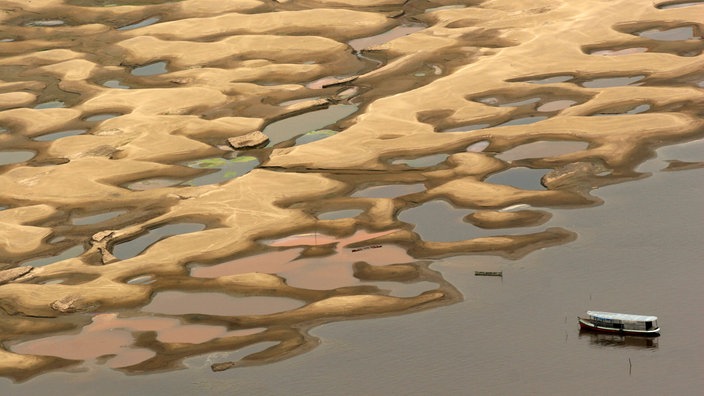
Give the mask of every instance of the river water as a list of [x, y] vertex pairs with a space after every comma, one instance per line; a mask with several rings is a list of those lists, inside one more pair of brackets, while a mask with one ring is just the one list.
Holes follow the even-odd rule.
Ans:
[[[273, 364], [212, 373], [203, 358], [187, 362], [192, 368], [170, 373], [130, 376], [99, 368], [77, 373], [49, 373], [17, 386], [3, 379], [0, 386], [5, 394], [21, 395], [52, 394], [118, 395], [131, 393], [182, 395], [197, 394], [321, 395], [456, 394], [625, 394], [696, 394], [704, 384], [704, 343], [699, 312], [704, 300], [701, 290], [704, 223], [701, 210], [704, 193], [704, 169], [656, 173], [645, 180], [601, 188], [595, 193], [606, 201], [605, 205], [587, 209], [557, 211], [554, 221], [569, 226], [579, 234], [577, 240], [566, 245], [540, 250], [516, 262], [489, 256], [469, 256], [444, 259], [432, 265], [463, 293], [465, 301], [451, 306], [404, 316], [326, 324], [311, 331], [323, 341], [313, 352]], [[662, 331], [660, 338], [649, 340], [580, 334], [575, 317], [589, 309], [658, 315]], [[503, 278], [475, 277], [474, 270], [503, 270]]]

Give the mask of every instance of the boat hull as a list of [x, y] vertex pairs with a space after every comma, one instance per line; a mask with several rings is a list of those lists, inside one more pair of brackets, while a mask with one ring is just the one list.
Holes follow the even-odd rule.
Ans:
[[650, 336], [655, 337], [659, 336], [659, 327], [654, 329], [646, 330], [619, 329], [601, 326], [596, 325], [587, 319], [581, 318], [577, 318], [581, 329], [595, 332], [625, 335], [644, 336]]

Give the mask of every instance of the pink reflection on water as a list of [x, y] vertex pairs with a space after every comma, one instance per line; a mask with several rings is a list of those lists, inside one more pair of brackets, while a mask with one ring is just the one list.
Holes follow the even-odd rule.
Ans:
[[142, 311], [174, 315], [189, 314], [202, 314], [227, 316], [250, 315], [261, 315], [287, 311], [304, 305], [303, 301], [280, 297], [257, 296], [235, 297], [220, 293], [204, 292], [192, 293], [177, 291], [164, 291], [157, 294], [148, 305], [144, 307]]
[[144, 348], [136, 348], [132, 345], [134, 341], [133, 332], [152, 331], [157, 332], [157, 339], [162, 342], [169, 343], [187, 343], [196, 344], [227, 336], [242, 336], [259, 333], [266, 329], [260, 328], [230, 331], [224, 326], [190, 325], [182, 325], [179, 319], [154, 317], [120, 318], [114, 313], [97, 314], [92, 318], [92, 323], [84, 327], [79, 334], [53, 336], [25, 342], [15, 345], [10, 349], [15, 353], [32, 355], [53, 356], [74, 360], [94, 360], [104, 356], [115, 355], [107, 361], [106, 366], [113, 368], [119, 368], [134, 365], [144, 361], [156, 355], [154, 351]]
[[338, 238], [323, 234], [304, 234], [291, 236], [273, 241], [270, 246], [284, 247], [324, 245], [337, 242], [335, 254], [323, 257], [298, 258], [304, 248], [289, 249], [235, 260], [209, 267], [196, 267], [191, 270], [191, 275], [195, 277], [214, 278], [223, 276], [255, 272], [276, 274], [286, 279], [288, 285], [312, 289], [328, 289], [359, 284], [359, 280], [353, 276], [352, 264], [359, 261], [364, 261], [372, 265], [384, 265], [414, 261], [403, 248], [393, 245], [373, 245], [372, 248], [356, 249], [347, 246], [397, 232], [393, 230], [371, 233], [364, 231], [359, 231], [350, 237]]

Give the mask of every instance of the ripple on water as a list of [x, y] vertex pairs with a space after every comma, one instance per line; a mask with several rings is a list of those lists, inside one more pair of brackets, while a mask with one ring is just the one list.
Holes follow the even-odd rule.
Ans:
[[5, 165], [24, 162], [34, 157], [37, 154], [33, 151], [25, 150], [2, 150], [0, 153], [0, 166]]
[[192, 293], [177, 291], [163, 291], [156, 294], [150, 303], [143, 308], [143, 312], [149, 312], [172, 315], [193, 314], [219, 315], [226, 316], [263, 315], [288, 311], [302, 307], [306, 302], [289, 298], [262, 296], [231, 296], [226, 294], [210, 292], [200, 292]]
[[200, 231], [204, 229], [205, 225], [198, 223], [179, 223], [177, 224], [168, 224], [157, 228], [151, 229], [146, 233], [134, 239], [124, 242], [116, 244], [113, 248], [112, 254], [119, 259], [124, 260], [139, 255], [150, 246], [160, 240], [171, 236], [190, 233]]

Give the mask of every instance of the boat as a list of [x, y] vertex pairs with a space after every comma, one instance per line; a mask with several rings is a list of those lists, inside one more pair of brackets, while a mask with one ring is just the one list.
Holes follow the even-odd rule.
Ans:
[[658, 325], [656, 316], [640, 315], [595, 311], [587, 311], [587, 317], [578, 317], [578, 321], [581, 329], [603, 333], [614, 333], [624, 335], [649, 336], [659, 336], [660, 329]]
[[501, 277], [502, 275], [502, 271], [475, 271], [475, 276], [497, 276]]

